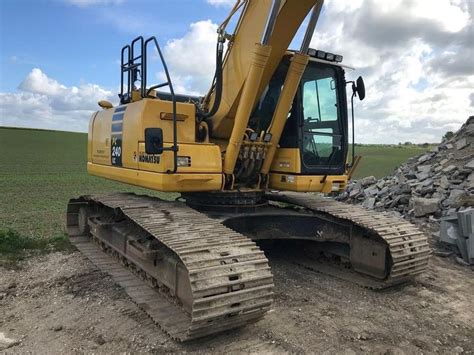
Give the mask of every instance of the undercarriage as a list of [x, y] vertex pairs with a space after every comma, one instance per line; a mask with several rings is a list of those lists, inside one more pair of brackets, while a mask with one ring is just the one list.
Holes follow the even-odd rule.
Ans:
[[[130, 194], [117, 194], [105, 196], [85, 196], [71, 200], [68, 206], [68, 232], [73, 243], [96, 264], [114, 277], [142, 309], [174, 339], [184, 341], [239, 327], [259, 319], [271, 308], [273, 297], [273, 277], [262, 247], [266, 252], [269, 244], [290, 241], [288, 246], [302, 250], [304, 256], [295, 261], [304, 266], [344, 278], [373, 289], [380, 289], [408, 281], [427, 268], [429, 252], [426, 236], [413, 225], [400, 218], [306, 193], [269, 193], [265, 194], [250, 192], [224, 196], [210, 194], [181, 196], [184, 201], [165, 201], [155, 198]], [[334, 264], [320, 263], [321, 257], [335, 259]]]

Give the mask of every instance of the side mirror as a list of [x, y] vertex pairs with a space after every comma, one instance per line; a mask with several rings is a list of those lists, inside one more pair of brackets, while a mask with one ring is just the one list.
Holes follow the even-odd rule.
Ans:
[[361, 101], [365, 98], [365, 85], [362, 77], [360, 75], [356, 81], [356, 83], [353, 87], [354, 92], [356, 92], [358, 96]]
[[163, 132], [161, 128], [146, 128], [145, 131], [145, 153], [148, 154], [162, 154], [164, 149], [163, 144]]

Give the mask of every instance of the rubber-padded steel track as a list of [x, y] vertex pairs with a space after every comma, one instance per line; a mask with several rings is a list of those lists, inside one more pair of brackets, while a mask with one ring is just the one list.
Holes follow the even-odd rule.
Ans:
[[[273, 279], [268, 262], [262, 251], [248, 238], [224, 226], [220, 223], [188, 207], [182, 203], [165, 201], [155, 198], [130, 194], [115, 194], [106, 196], [86, 196], [70, 200], [68, 207], [67, 225], [71, 241], [95, 264], [113, 277], [117, 283], [121, 284], [132, 299], [165, 331], [174, 339], [184, 341], [205, 336], [248, 324], [261, 318], [270, 309], [273, 298]], [[162, 287], [150, 287], [146, 281], [154, 279], [138, 263], [119, 251], [108, 247], [97, 237], [79, 235], [79, 208], [92, 206], [123, 216], [122, 220], [139, 228], [154, 237], [167, 247], [176, 256], [186, 269], [192, 292], [192, 307], [190, 312], [185, 311], [175, 299], [167, 292], [163, 292]], [[99, 251], [97, 244], [118, 260], [126, 261], [127, 269], [108, 255]], [[131, 271], [143, 279], [133, 278]]]
[[300, 193], [287, 192], [283, 193], [269, 193], [265, 196], [270, 200], [282, 202], [301, 207], [312, 211], [329, 215], [343, 221], [348, 222], [361, 228], [371, 235], [379, 238], [387, 244], [391, 261], [386, 279], [376, 280], [360, 274], [354, 275], [353, 281], [368, 287], [375, 289], [383, 288], [402, 283], [425, 271], [428, 265], [430, 250], [426, 235], [415, 226], [401, 218], [386, 213], [366, 209], [360, 206], [347, 204], [310, 193]]

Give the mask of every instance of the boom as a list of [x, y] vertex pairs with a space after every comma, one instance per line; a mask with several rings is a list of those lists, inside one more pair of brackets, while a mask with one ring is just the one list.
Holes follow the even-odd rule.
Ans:
[[[217, 112], [212, 117], [213, 137], [226, 139], [230, 137], [234, 123], [236, 114], [242, 95], [242, 91], [252, 63], [255, 44], [259, 43], [268, 49], [268, 57], [264, 66], [258, 88], [254, 93], [254, 100], [261, 94], [287, 50], [289, 45], [301, 24], [313, 6], [318, 3], [318, 0], [257, 0], [244, 0], [245, 4], [229, 49], [223, 65], [223, 77], [222, 98]], [[215, 90], [211, 90], [209, 107], [213, 104], [216, 94]], [[275, 11], [275, 18], [271, 16], [271, 11]], [[318, 6], [322, 6], [322, 0]]]

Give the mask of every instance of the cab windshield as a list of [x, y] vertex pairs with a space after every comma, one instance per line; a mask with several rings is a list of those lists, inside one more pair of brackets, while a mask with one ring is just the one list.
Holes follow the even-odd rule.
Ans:
[[332, 165], [340, 162], [343, 157], [342, 130], [338, 104], [337, 83], [336, 74], [333, 68], [327, 67], [308, 67], [302, 79], [302, 97], [303, 131], [302, 157], [303, 162], [306, 166], [327, 165]]

